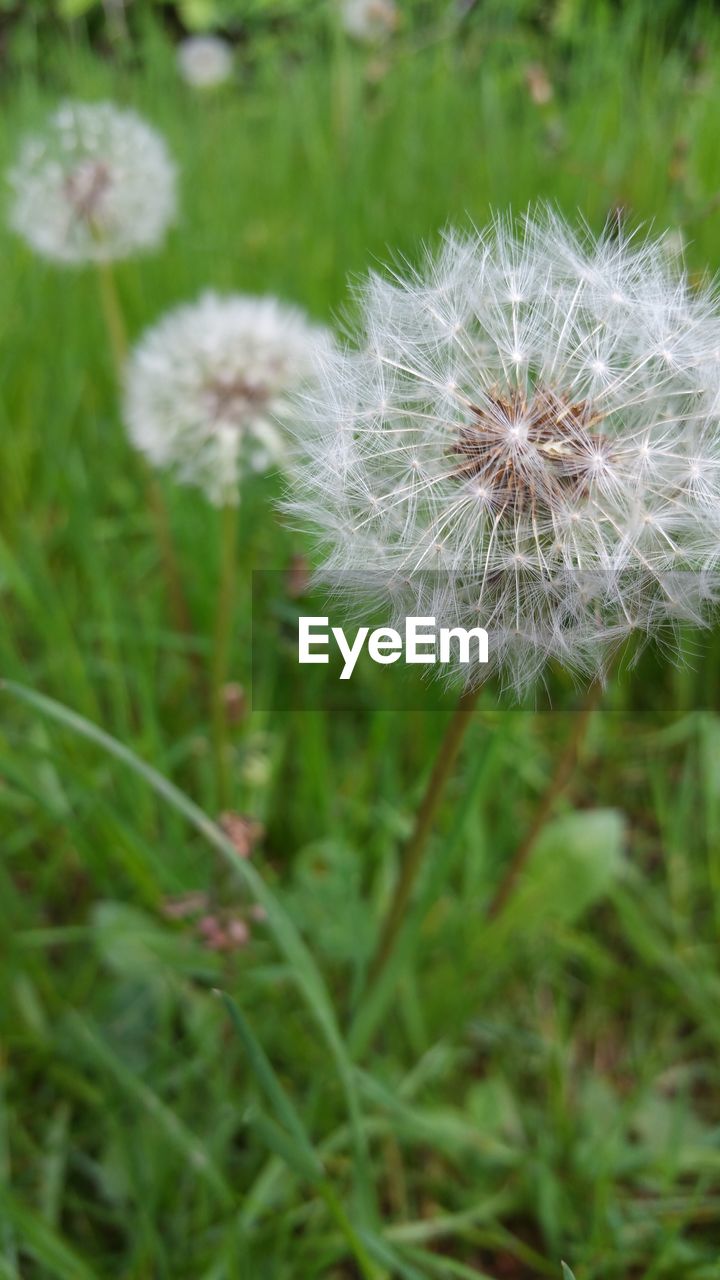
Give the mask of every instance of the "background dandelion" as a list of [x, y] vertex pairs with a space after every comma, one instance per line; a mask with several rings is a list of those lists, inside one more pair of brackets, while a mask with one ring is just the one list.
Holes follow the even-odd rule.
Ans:
[[292, 398], [311, 378], [317, 357], [330, 346], [327, 331], [312, 324], [299, 309], [274, 299], [206, 293], [193, 303], [183, 305], [167, 314], [137, 343], [127, 367], [125, 394], [125, 417], [130, 440], [156, 468], [169, 469], [180, 483], [198, 486], [213, 505], [234, 505], [240, 500], [243, 475], [264, 470], [285, 461], [287, 446], [281, 424], [293, 413]]
[[187, 37], [179, 44], [177, 52], [178, 65], [182, 78], [193, 88], [211, 88], [227, 82], [233, 74], [234, 60], [232, 47], [224, 40], [213, 35]]
[[176, 213], [176, 170], [162, 137], [135, 112], [109, 103], [66, 102], [51, 116], [44, 131], [27, 137], [8, 176], [13, 195], [10, 216], [11, 226], [38, 254], [61, 263], [109, 262], [153, 249], [160, 245]]
[[170, 312], [139, 341], [128, 363], [125, 382], [125, 418], [130, 439], [154, 467], [168, 469], [179, 482], [199, 487], [210, 502], [222, 508], [220, 543], [221, 566], [212, 660], [211, 695], [219, 808], [228, 801], [227, 714], [225, 695], [235, 597], [237, 530], [236, 508], [240, 502], [244, 477], [287, 461], [283, 425], [293, 412], [292, 396], [311, 381], [317, 360], [331, 345], [328, 331], [312, 324], [300, 309], [270, 298], [209, 293]]
[[[66, 102], [52, 114], [43, 133], [25, 137], [17, 162], [8, 175], [13, 194], [9, 225], [38, 253], [60, 264], [94, 264], [97, 276], [102, 313], [117, 380], [122, 381], [128, 346], [126, 323], [113, 270], [113, 262], [159, 247], [177, 212], [176, 168], [162, 137], [134, 112], [109, 103]], [[159, 486], [148, 475], [145, 489], [174, 619], [183, 631], [190, 629], [189, 614], [182, 587], [167, 509]]]

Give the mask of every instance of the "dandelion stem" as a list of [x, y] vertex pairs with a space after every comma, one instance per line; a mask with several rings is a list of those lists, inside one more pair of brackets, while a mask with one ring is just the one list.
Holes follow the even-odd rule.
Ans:
[[572, 732], [559, 758], [529, 829], [507, 866], [490, 904], [487, 915], [489, 920], [497, 917], [505, 907], [545, 825], [551, 816], [557, 801], [570, 781], [575, 769], [580, 751], [586, 735], [590, 720], [599, 700], [603, 686], [601, 680], [595, 680], [589, 687], [582, 706], [573, 718]]
[[[149, 469], [144, 466], [143, 474], [146, 491], [147, 504], [151, 514], [174, 622], [178, 629], [185, 634], [191, 633], [190, 616], [182, 585], [167, 507], [161, 487]], [[111, 262], [97, 262], [97, 272], [102, 310], [113, 360], [118, 386], [122, 385], [128, 349], [127, 331]]]
[[235, 597], [236, 567], [237, 559], [236, 550], [238, 526], [238, 508], [236, 504], [228, 502], [221, 508], [220, 546], [220, 576], [212, 657], [211, 686], [213, 740], [218, 808], [227, 808], [228, 790], [227, 711], [225, 701], [225, 689], [230, 654]]
[[122, 383], [128, 347], [127, 333], [112, 266], [109, 262], [101, 261], [96, 264], [102, 309], [109, 340], [118, 384]]
[[179, 566], [171, 528], [169, 514], [163, 492], [157, 479], [146, 465], [144, 471], [147, 499], [153, 522], [155, 535], [162, 563], [167, 592], [174, 622], [179, 631], [188, 636], [193, 630], [188, 606], [182, 584]]
[[369, 972], [368, 986], [374, 986], [393, 952], [421, 866], [433, 823], [475, 707], [480, 690], [479, 686], [461, 696], [441, 742], [423, 798], [417, 813], [413, 829], [405, 847], [400, 872], [380, 934], [380, 938]]

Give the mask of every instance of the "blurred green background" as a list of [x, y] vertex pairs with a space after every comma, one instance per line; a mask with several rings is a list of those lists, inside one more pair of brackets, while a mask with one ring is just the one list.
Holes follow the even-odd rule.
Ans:
[[[440, 822], [396, 968], [369, 1000], [366, 969], [409, 826], [447, 716], [442, 711], [246, 712], [237, 698], [232, 761], [234, 848], [182, 801], [218, 816], [204, 684], [218, 576], [218, 516], [196, 492], [164, 485], [194, 627], [190, 639], [173, 630], [137, 462], [125, 439], [93, 271], [57, 271], [3, 231], [0, 279], [0, 672], [64, 703], [133, 753], [125, 762], [39, 708], [0, 692], [0, 1277], [143, 1280], [345, 1280], [358, 1275], [536, 1280], [570, 1267], [577, 1280], [713, 1280], [720, 1275], [720, 1145], [718, 925], [720, 921], [720, 636], [679, 674], [657, 653], [622, 678], [592, 722], [577, 772], [505, 912], [489, 923], [487, 905], [536, 808], [573, 718], [480, 708]], [[549, 197], [599, 230], [614, 210], [671, 230], [697, 277], [720, 266], [720, 16], [711, 5], [672, 3], [408, 3], [390, 40], [371, 48], [351, 43], [328, 3], [192, 0], [181, 3], [1, 3], [2, 168], [62, 96], [131, 104], [165, 134], [181, 169], [181, 218], [161, 253], [117, 268], [118, 289], [131, 335], [203, 287], [277, 293], [329, 322], [347, 305], [347, 280], [397, 253], [415, 259], [446, 223], [484, 222], [490, 211]], [[249, 577], [253, 566], [303, 572], [303, 541], [280, 526], [272, 506], [280, 485], [270, 476], [244, 493], [240, 537], [242, 580], [232, 678], [249, 682]], [[233, 42], [236, 69], [230, 83], [200, 94], [178, 78], [175, 42], [195, 30], [215, 30]], [[206, 919], [240, 923], [232, 949], [214, 950]], [[181, 788], [163, 795], [149, 765]]]

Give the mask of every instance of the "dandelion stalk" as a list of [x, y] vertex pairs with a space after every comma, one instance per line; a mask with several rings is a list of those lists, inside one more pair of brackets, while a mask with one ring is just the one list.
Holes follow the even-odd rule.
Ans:
[[186, 635], [192, 633], [192, 622], [182, 583], [177, 554], [173, 538], [167, 505], [160, 485], [148, 468], [144, 468], [147, 500], [153, 520], [155, 535], [163, 566], [165, 580], [174, 622], [179, 631]]
[[218, 808], [227, 808], [229, 792], [229, 763], [228, 722], [225, 694], [231, 648], [235, 598], [237, 558], [238, 508], [236, 503], [226, 502], [220, 511], [220, 577], [217, 601], [211, 672], [211, 701], [213, 744]]
[[[310, 323], [303, 311], [272, 298], [209, 292], [170, 311], [140, 337], [129, 359], [125, 379], [124, 419], [131, 442], [151, 466], [201, 490], [208, 501], [221, 510], [221, 583], [210, 677], [211, 718], [218, 792], [223, 799], [227, 792], [226, 716], [222, 701], [227, 670], [234, 595], [237, 496], [247, 475], [261, 472], [283, 460], [286, 444], [281, 429], [290, 411], [290, 393], [301, 389], [312, 376], [315, 352], [331, 344], [327, 331]], [[169, 569], [172, 546], [167, 520], [163, 518], [162, 495], [155, 481], [155, 518]], [[182, 609], [181, 592], [173, 592], [177, 611]]]
[[488, 909], [488, 919], [494, 919], [502, 912], [513, 893], [516, 885], [529, 860], [538, 838], [552, 814], [557, 801], [571, 780], [586, 736], [590, 720], [602, 693], [603, 683], [598, 679], [590, 686], [582, 706], [574, 716], [572, 731], [558, 760], [527, 833], [507, 865]]
[[111, 350], [118, 384], [122, 384], [128, 349], [127, 334], [123, 313], [120, 303], [112, 263], [100, 259], [96, 265], [102, 310]]
[[[163, 138], [136, 113], [107, 103], [65, 103], [51, 115], [43, 131], [24, 140], [16, 163], [8, 175], [13, 194], [10, 221], [13, 228], [39, 255], [57, 263], [92, 264], [96, 267], [102, 310], [118, 384], [123, 384], [128, 352], [127, 333], [112, 266], [113, 262], [159, 246], [176, 214], [176, 170]], [[153, 478], [146, 477], [148, 499], [176, 625], [185, 632], [190, 628], [163, 495]]]
[[384, 969], [395, 947], [415, 885], [423, 864], [424, 856], [435, 819], [476, 705], [480, 690], [478, 686], [461, 696], [441, 742], [412, 831], [404, 850], [400, 871], [386, 916], [380, 932], [379, 942], [369, 970], [369, 985], [374, 985]]
[[[151, 514], [174, 622], [181, 632], [187, 634], [192, 630], [189, 612], [182, 585], [180, 572], [167, 507], [162, 490], [156, 478], [147, 467], [143, 468], [147, 504]], [[112, 263], [104, 260], [98, 260], [96, 265], [102, 311], [119, 387], [123, 385], [128, 352], [127, 331]]]
[[[424, 855], [434, 822], [480, 692], [480, 685], [461, 697], [443, 738], [416, 818], [411, 836], [406, 844], [400, 872], [369, 973], [368, 986], [374, 987], [387, 966], [403, 927], [407, 911], [424, 859]], [[601, 696], [603, 685], [599, 679], [592, 683], [580, 709], [574, 716], [572, 730], [541, 799], [531, 825], [507, 866], [488, 910], [488, 919], [494, 919], [504, 909], [529, 861], [534, 848], [560, 797], [572, 778], [591, 718]]]

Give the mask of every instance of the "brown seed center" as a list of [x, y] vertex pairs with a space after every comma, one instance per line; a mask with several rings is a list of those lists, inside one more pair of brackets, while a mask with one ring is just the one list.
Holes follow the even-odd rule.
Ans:
[[79, 165], [64, 178], [64, 187], [67, 198], [79, 218], [92, 222], [96, 216], [101, 201], [111, 182], [111, 175], [108, 167], [103, 161], [91, 161]]
[[218, 376], [210, 381], [206, 387], [209, 403], [209, 410], [213, 420], [234, 423], [237, 427], [241, 426], [249, 408], [260, 406], [268, 400], [268, 389], [260, 383], [252, 383], [241, 377], [222, 377]]
[[506, 392], [490, 392], [483, 406], [472, 405], [472, 420], [462, 425], [450, 452], [459, 459], [452, 474], [461, 479], [475, 478], [504, 510], [551, 508], [558, 502], [585, 493], [593, 473], [609, 454], [607, 439], [592, 430], [602, 418], [587, 400], [576, 401], [549, 388], [535, 388], [529, 399], [519, 387]]

